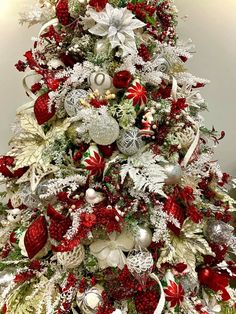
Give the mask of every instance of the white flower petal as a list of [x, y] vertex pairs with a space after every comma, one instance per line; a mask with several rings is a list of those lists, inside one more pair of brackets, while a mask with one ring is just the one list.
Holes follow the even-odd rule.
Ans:
[[109, 241], [99, 240], [98, 240], [94, 242], [90, 245], [90, 250], [91, 252], [96, 254], [97, 253], [101, 252], [103, 250], [107, 247], [109, 246]]
[[108, 255], [106, 260], [108, 265], [111, 267], [116, 267], [120, 264], [121, 258], [121, 256], [120, 256], [122, 252], [118, 249], [114, 249], [110, 251], [109, 255]]
[[117, 245], [121, 250], [126, 251], [130, 251], [134, 246], [134, 238], [132, 234], [126, 231], [123, 231], [118, 237], [116, 241]]
[[108, 30], [107, 26], [102, 25], [100, 24], [96, 24], [96, 25], [89, 29], [89, 32], [95, 35], [100, 36], [102, 37], [107, 35], [108, 34]]

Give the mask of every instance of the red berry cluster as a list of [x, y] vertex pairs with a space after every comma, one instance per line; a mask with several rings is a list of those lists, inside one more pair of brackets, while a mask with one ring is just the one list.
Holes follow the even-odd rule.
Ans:
[[127, 8], [133, 12], [140, 20], [145, 21], [148, 16], [152, 16], [156, 10], [156, 8], [154, 6], [148, 5], [146, 1], [145, 2], [135, 3], [136, 4], [130, 3], [128, 3]]
[[59, 0], [57, 3], [56, 10], [56, 14], [59, 21], [62, 25], [66, 25], [69, 24], [70, 17], [69, 13], [69, 9], [68, 0]]
[[151, 59], [151, 55], [148, 49], [145, 44], [142, 43], [139, 48], [138, 51], [139, 57], [140, 55], [145, 62], [152, 60]]
[[138, 295], [135, 299], [135, 305], [138, 312], [138, 313], [143, 314], [153, 314], [157, 306], [158, 302], [158, 294], [156, 290], [151, 290], [153, 291], [144, 291], [138, 294]]

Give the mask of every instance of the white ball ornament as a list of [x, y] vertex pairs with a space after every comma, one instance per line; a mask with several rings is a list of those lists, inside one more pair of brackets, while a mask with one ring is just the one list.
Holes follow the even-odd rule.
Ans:
[[102, 72], [96, 72], [91, 74], [88, 80], [91, 88], [94, 91], [98, 91], [100, 95], [104, 95], [106, 91], [110, 90], [113, 86], [112, 81], [113, 81], [111, 77], [106, 73]]
[[83, 245], [81, 244], [80, 244], [71, 251], [65, 252], [58, 252], [56, 255], [58, 263], [64, 267], [64, 268], [69, 269], [75, 268], [79, 266], [83, 261], [85, 257], [85, 250]]
[[116, 141], [119, 135], [119, 125], [117, 121], [112, 117], [108, 115], [98, 115], [92, 122], [89, 127], [89, 134], [91, 138], [96, 144], [103, 145], [109, 145]]
[[87, 290], [83, 293], [80, 293], [78, 290], [76, 300], [78, 306], [83, 314], [94, 314], [97, 312], [98, 306], [100, 306], [103, 302], [102, 293], [104, 289], [103, 288], [103, 287], [98, 284]]
[[108, 53], [109, 45], [109, 41], [106, 39], [100, 39], [96, 41], [94, 50], [96, 54], [106, 54]]
[[82, 89], [77, 89], [70, 91], [66, 96], [64, 102], [64, 106], [65, 110], [70, 117], [75, 116], [79, 110], [81, 105], [81, 100], [86, 98], [88, 96], [88, 92]]
[[135, 238], [136, 244], [142, 248], [146, 248], [149, 247], [152, 241], [152, 234], [151, 230], [147, 227], [143, 226], [139, 226], [137, 231], [135, 235]]
[[167, 178], [165, 179], [165, 183], [169, 185], [173, 185], [179, 183], [180, 179], [181, 180], [183, 173], [181, 166], [178, 164], [168, 164], [164, 166], [165, 171], [163, 172], [166, 174]]
[[141, 131], [137, 128], [135, 127], [129, 130], [124, 130], [120, 132], [120, 135], [116, 142], [117, 144], [117, 146], [120, 152], [124, 154], [124, 155], [131, 156], [138, 152], [144, 144], [144, 140], [143, 142], [140, 132]]

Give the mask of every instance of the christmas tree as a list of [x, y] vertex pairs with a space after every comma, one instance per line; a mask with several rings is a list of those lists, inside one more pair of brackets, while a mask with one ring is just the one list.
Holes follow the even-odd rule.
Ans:
[[[1, 181], [6, 187], [2, 194], [1, 213], [0, 303], [1, 313], [14, 314], [79, 314], [165, 314], [174, 313], [195, 314], [236, 313], [236, 292], [231, 286], [236, 273], [236, 267], [233, 258], [236, 252], [233, 222], [234, 201], [228, 195], [231, 179], [229, 175], [222, 172], [213, 154], [215, 145], [225, 136], [205, 127], [201, 112], [206, 110], [206, 104], [199, 91], [208, 81], [190, 74], [186, 69], [186, 61], [191, 57], [192, 43], [179, 40], [176, 33], [177, 10], [172, 0], [39, 0], [32, 10], [21, 15], [21, 22], [30, 24], [41, 23], [42, 27], [32, 49], [26, 52], [24, 61], [18, 61], [16, 69], [25, 72], [24, 87], [31, 101], [18, 109], [9, 152], [0, 158]], [[28, 80], [31, 75], [36, 80], [32, 86]]]

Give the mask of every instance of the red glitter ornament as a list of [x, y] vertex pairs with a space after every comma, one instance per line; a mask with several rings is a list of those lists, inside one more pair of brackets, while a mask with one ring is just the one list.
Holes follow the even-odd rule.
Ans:
[[37, 98], [34, 105], [34, 110], [35, 116], [39, 125], [42, 125], [54, 116], [56, 109], [55, 111], [55, 106], [52, 106], [51, 111], [49, 111], [49, 97], [48, 93], [45, 93]]
[[116, 72], [113, 78], [113, 84], [116, 88], [125, 89], [123, 88], [128, 88], [132, 79], [132, 76], [130, 72], [126, 70]]
[[28, 228], [25, 235], [24, 240], [25, 247], [29, 258], [32, 259], [45, 245], [47, 241], [48, 237], [47, 224], [46, 220], [44, 216], [39, 216], [36, 220], [32, 222], [30, 226]]
[[146, 44], [141, 44], [138, 51], [139, 57], [140, 55], [145, 62], [152, 60], [151, 59], [151, 55], [146, 46], [144, 45]]

